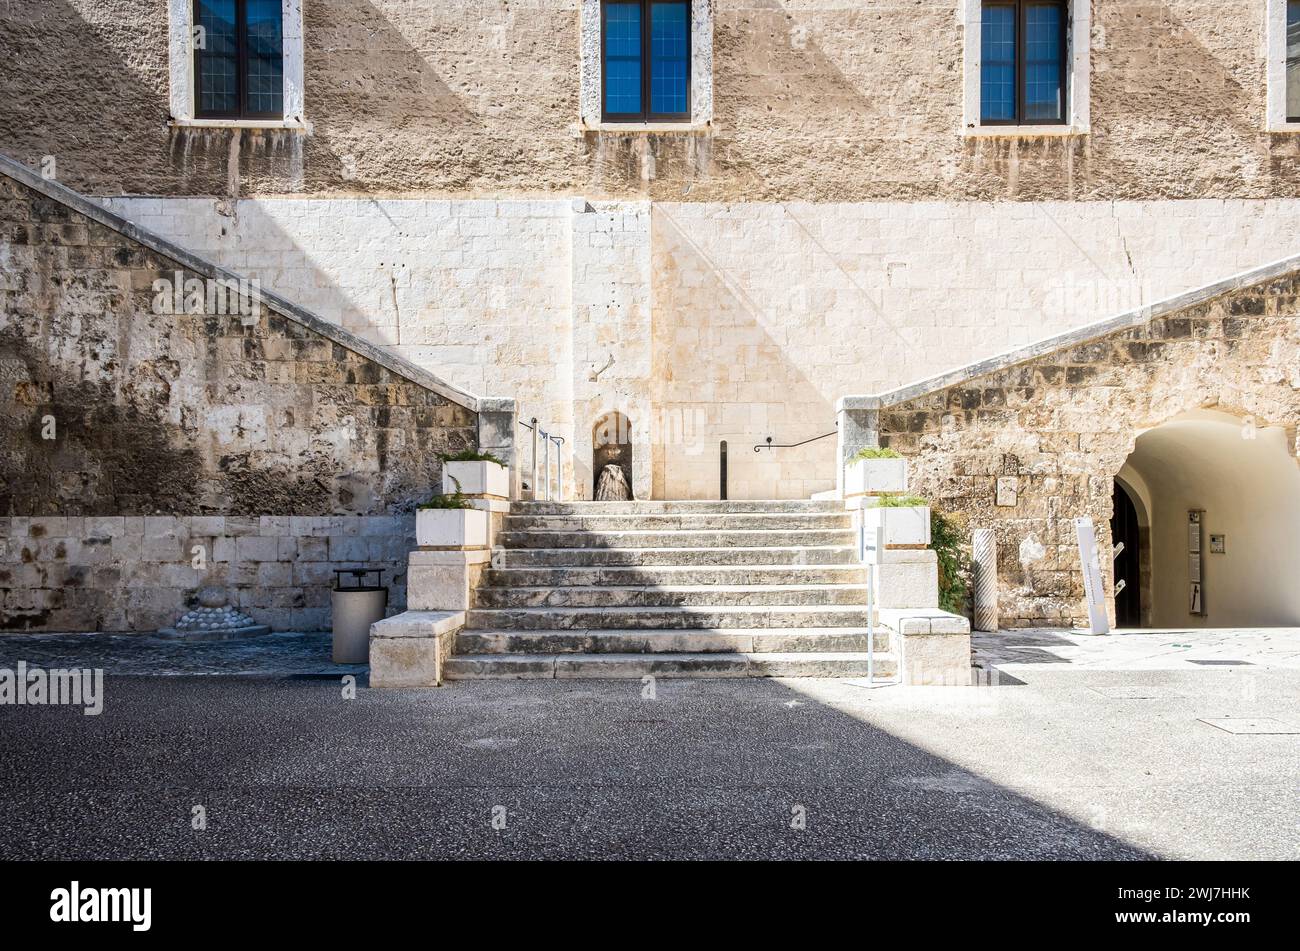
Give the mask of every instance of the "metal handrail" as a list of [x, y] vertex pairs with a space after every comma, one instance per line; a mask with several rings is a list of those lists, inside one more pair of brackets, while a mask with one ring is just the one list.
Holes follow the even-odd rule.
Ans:
[[755, 445], [753, 448], [756, 453], [764, 449], [795, 448], [806, 444], [837, 435], [838, 430], [817, 436], [792, 444], [774, 444], [771, 436], [766, 438], [765, 444]]
[[[555, 500], [564, 501], [563, 465], [560, 451], [566, 440], [562, 437], [547, 432], [541, 428], [538, 418], [532, 416], [530, 424], [519, 419], [519, 425], [532, 431], [531, 462], [532, 477], [531, 486], [534, 500], [550, 501]], [[543, 463], [544, 483], [539, 493], [538, 462], [538, 438], [543, 439]], [[552, 496], [551, 463], [551, 444], [556, 446], [556, 498]]]

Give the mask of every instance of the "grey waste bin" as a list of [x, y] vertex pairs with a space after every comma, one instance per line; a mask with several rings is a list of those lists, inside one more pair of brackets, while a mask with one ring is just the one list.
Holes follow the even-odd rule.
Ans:
[[[336, 581], [332, 594], [333, 640], [332, 660], [337, 664], [366, 664], [369, 658], [369, 633], [371, 625], [385, 617], [389, 591], [382, 584], [382, 569], [341, 569], [335, 571]], [[366, 583], [372, 574], [374, 583]]]

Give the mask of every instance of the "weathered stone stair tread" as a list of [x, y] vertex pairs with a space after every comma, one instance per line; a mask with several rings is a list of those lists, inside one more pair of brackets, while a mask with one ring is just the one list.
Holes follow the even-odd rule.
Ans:
[[742, 585], [619, 585], [615, 586], [573, 585], [482, 587], [476, 592], [475, 606], [486, 609], [594, 607], [725, 606], [760, 606], [773, 607], [796, 606], [864, 605], [867, 593], [866, 584]]
[[820, 627], [863, 626], [867, 621], [865, 608], [859, 605], [796, 605], [792, 606], [747, 606], [585, 607], [533, 607], [498, 609], [471, 608], [467, 613], [466, 628], [472, 630], [495, 628], [525, 630], [534, 629], [653, 628], [673, 629], [711, 627]]
[[605, 532], [634, 531], [735, 531], [758, 530], [793, 531], [816, 530], [849, 530], [852, 525], [852, 514], [842, 511], [838, 513], [692, 513], [637, 515], [507, 515], [504, 526], [506, 532], [537, 531], [582, 531]]
[[[750, 654], [646, 653], [549, 655], [544, 654], [454, 655], [446, 662], [445, 674], [448, 679], [504, 678], [561, 678], [628, 679], [652, 675], [658, 677], [862, 677], [868, 674], [868, 654], [864, 652], [844, 653], [784, 653]], [[892, 676], [897, 665], [892, 654], [876, 653], [874, 657], [875, 674], [880, 677]]]
[[527, 548], [561, 549], [628, 548], [675, 549], [729, 547], [761, 548], [770, 547], [801, 547], [852, 543], [855, 534], [848, 528], [831, 529], [803, 529], [789, 530], [767, 529], [710, 530], [546, 531], [533, 530], [501, 533], [499, 543], [506, 549]]
[[482, 582], [489, 587], [556, 587], [570, 585], [611, 586], [692, 585], [718, 585], [861, 584], [865, 582], [865, 570], [857, 565], [784, 565], [678, 566], [580, 566], [489, 569]]
[[664, 566], [683, 567], [751, 566], [765, 564], [785, 566], [810, 565], [856, 565], [856, 549], [851, 545], [811, 545], [807, 546], [769, 546], [755, 547], [733, 546], [706, 548], [506, 548], [493, 553], [492, 567]]
[[[457, 637], [454, 650], [459, 654], [654, 653], [853, 653], [867, 650], [867, 629], [843, 628], [751, 629], [704, 629], [668, 630], [660, 629], [534, 630], [530, 631], [508, 630], [462, 631]], [[874, 635], [877, 652], [888, 652], [892, 632], [880, 626]]]
[[843, 503], [834, 500], [824, 501], [800, 500], [739, 500], [735, 501], [699, 500], [660, 500], [656, 501], [612, 502], [565, 502], [525, 501], [512, 503], [511, 513], [523, 515], [582, 515], [727, 514], [757, 513], [762, 514], [784, 513], [797, 514], [820, 513], [843, 513]]

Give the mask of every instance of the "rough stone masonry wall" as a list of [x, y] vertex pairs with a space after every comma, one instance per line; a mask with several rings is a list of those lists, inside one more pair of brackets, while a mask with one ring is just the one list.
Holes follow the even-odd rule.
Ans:
[[0, 26], [0, 124], [9, 154], [28, 163], [52, 154], [68, 185], [95, 194], [573, 195], [677, 201], [1044, 200], [1300, 196], [1300, 136], [1265, 132], [1265, 20], [1262, 0], [1091, 0], [1091, 132], [1080, 136], [962, 136], [963, 51], [962, 0], [787, 0], [781, 3], [715, 0], [712, 126], [690, 133], [632, 133], [579, 128], [580, 0], [313, 0], [305, 5], [304, 117], [311, 133], [169, 127], [167, 1], [158, 0], [8, 0]]
[[[939, 510], [967, 515], [969, 528], [992, 527], [997, 533], [1001, 622], [1004, 627], [1086, 623], [1074, 517], [1090, 516], [1097, 527], [1100, 551], [1109, 551], [1112, 481], [1133, 449], [1138, 433], [1189, 410], [1211, 408], [1255, 419], [1258, 426], [1286, 426], [1291, 454], [1296, 454], [1295, 428], [1300, 417], [1300, 273], [1292, 272], [1277, 279], [1237, 289], [1131, 329], [1117, 332], [881, 410], [879, 439], [912, 459], [912, 486]], [[1019, 498], [1013, 507], [995, 505], [997, 476], [1016, 477]], [[1042, 544], [1043, 558], [1022, 561], [1022, 543]], [[1113, 584], [1109, 559], [1101, 558], [1108, 593]]]
[[[432, 491], [441, 473], [438, 453], [476, 445], [476, 414], [275, 312], [265, 311], [248, 327], [239, 316], [155, 314], [153, 281], [175, 277], [175, 263], [9, 178], [0, 180], [0, 630], [150, 630], [174, 621], [201, 585], [218, 584], [251, 616], [278, 629], [319, 629], [328, 625], [332, 568], [367, 565], [387, 568], [394, 611], [404, 605], [405, 556], [412, 545], [413, 506]], [[194, 546], [201, 546], [205, 568], [193, 568]]]

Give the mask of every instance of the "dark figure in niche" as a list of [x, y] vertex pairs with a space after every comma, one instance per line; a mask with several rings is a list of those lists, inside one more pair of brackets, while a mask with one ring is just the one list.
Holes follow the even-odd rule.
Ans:
[[[593, 461], [593, 499], [610, 501], [631, 500], [633, 450], [630, 434], [630, 421], [619, 412], [611, 412], [598, 419], [592, 429]], [[611, 466], [618, 470], [606, 473], [606, 469]]]

